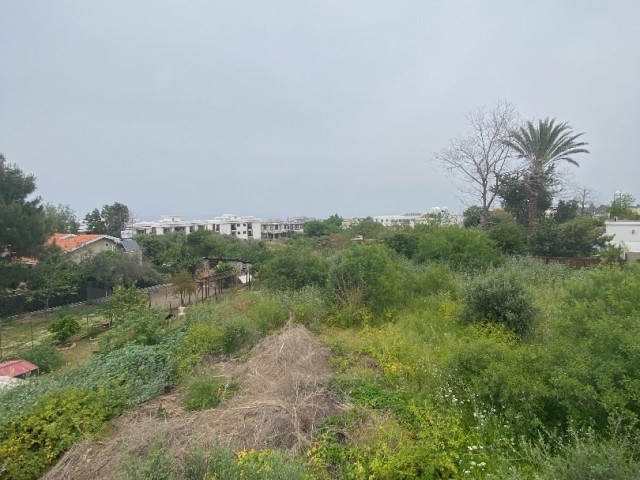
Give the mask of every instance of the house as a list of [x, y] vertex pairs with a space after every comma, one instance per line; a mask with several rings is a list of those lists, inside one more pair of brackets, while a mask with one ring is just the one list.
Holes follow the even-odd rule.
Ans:
[[285, 237], [292, 233], [298, 233], [300, 234], [304, 232], [304, 225], [305, 221], [304, 218], [293, 218], [285, 221], [277, 219], [269, 219], [261, 223], [261, 239], [276, 239]]
[[23, 379], [31, 375], [38, 373], [39, 367], [25, 360], [21, 360], [11, 360], [1, 363], [0, 364], [0, 377], [9, 377]]
[[613, 238], [608, 242], [614, 246], [618, 247], [622, 249], [624, 258], [628, 258], [624, 253], [629, 253], [631, 257], [636, 258], [634, 250], [638, 246], [636, 245], [640, 240], [640, 221], [631, 221], [623, 220], [619, 221], [613, 220], [605, 221], [606, 235]]
[[86, 258], [90, 258], [102, 252], [122, 250], [120, 246], [121, 240], [115, 237], [99, 234], [73, 234], [55, 233], [49, 237], [47, 243], [51, 245], [55, 245], [70, 256], [73, 261], [79, 262]]

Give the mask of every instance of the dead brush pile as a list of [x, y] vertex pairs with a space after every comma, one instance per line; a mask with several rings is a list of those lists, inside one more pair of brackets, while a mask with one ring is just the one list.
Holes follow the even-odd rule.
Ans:
[[304, 327], [290, 322], [281, 331], [265, 339], [254, 347], [245, 362], [229, 362], [212, 366], [216, 374], [238, 381], [242, 387], [238, 394], [214, 409], [198, 412], [188, 412], [181, 407], [181, 396], [179, 392], [157, 398], [138, 409], [127, 413], [115, 422], [113, 435], [103, 439], [84, 442], [73, 447], [44, 479], [124, 479], [123, 464], [134, 459], [144, 458], [152, 442], [159, 439], [172, 451], [175, 461], [179, 462], [199, 445], [206, 449], [218, 444], [227, 444], [237, 451], [243, 450], [272, 448], [296, 453], [308, 447], [320, 421], [341, 408], [326, 391], [325, 383], [330, 373], [328, 366], [329, 350]]

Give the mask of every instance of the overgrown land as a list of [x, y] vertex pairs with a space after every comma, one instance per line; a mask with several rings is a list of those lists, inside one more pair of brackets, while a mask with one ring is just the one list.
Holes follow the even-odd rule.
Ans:
[[[89, 466], [101, 478], [637, 478], [640, 383], [637, 298], [640, 294], [640, 268], [609, 266], [577, 270], [528, 258], [506, 259], [483, 231], [441, 226], [386, 234], [377, 242], [358, 244], [339, 236], [293, 239], [274, 248], [258, 269], [260, 286], [189, 307], [186, 322], [160, 321], [135, 288], [118, 290], [112, 301], [118, 326], [99, 336], [99, 352], [85, 363], [47, 375], [0, 396], [0, 457], [4, 478], [37, 478], [63, 458], [47, 478], [81, 478]], [[410, 259], [399, 253], [400, 245], [417, 245]], [[422, 260], [425, 251], [440, 252], [438, 260]], [[126, 424], [138, 425], [124, 435]], [[76, 442], [94, 437], [91, 444]]]
[[[423, 216], [421, 226], [388, 228], [368, 217], [348, 225], [338, 216], [306, 222], [304, 232], [275, 242], [243, 241], [209, 232], [137, 237], [143, 257], [106, 252], [76, 263], [45, 241], [48, 232], [71, 232], [78, 227], [69, 208], [38, 205], [33, 177], [0, 159], [0, 307], [7, 311], [78, 298], [83, 288], [114, 290], [107, 304], [89, 311], [71, 310], [34, 320], [0, 321], [3, 356], [21, 357], [39, 365], [43, 374], [24, 385], [0, 392], [0, 479], [246, 479], [629, 479], [640, 478], [640, 265], [620, 263], [620, 250], [607, 245], [603, 218], [637, 219], [631, 195], [622, 194], [609, 206], [594, 207], [585, 187], [576, 198], [554, 202], [562, 182], [558, 164], [576, 165], [573, 155], [587, 153], [586, 146], [567, 124], [547, 119], [518, 126], [512, 106], [500, 103], [492, 113], [480, 110], [469, 116], [471, 135], [454, 141], [437, 157], [449, 170], [465, 178], [477, 204], [464, 212], [464, 225], [453, 225], [442, 211]], [[251, 264], [251, 288], [233, 288], [233, 266], [221, 264], [213, 274], [224, 276], [226, 293], [206, 299], [198, 293], [193, 274], [204, 257], [243, 259]], [[149, 297], [137, 287], [163, 282], [163, 275], [181, 301], [192, 302], [184, 317], [149, 308]], [[118, 232], [130, 220], [127, 206], [118, 203], [95, 210], [84, 219], [95, 233]], [[588, 258], [583, 269], [541, 262], [538, 257]], [[32, 268], [17, 259], [37, 257]]]

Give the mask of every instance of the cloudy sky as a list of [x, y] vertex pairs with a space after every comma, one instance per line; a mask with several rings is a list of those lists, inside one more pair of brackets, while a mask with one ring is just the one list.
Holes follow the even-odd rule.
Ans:
[[435, 166], [432, 158], [455, 136], [466, 132], [466, 112], [504, 100], [512, 102], [525, 120], [552, 117], [567, 122], [590, 143], [591, 154], [576, 157], [582, 167], [573, 170], [573, 183], [594, 189], [599, 202], [609, 202], [617, 189], [640, 197], [640, 158], [636, 141], [640, 126], [640, 1], [624, 1], [377, 1], [373, 0], [273, 1], [46, 1], [0, 0], [0, 150], [10, 162], [35, 175], [42, 200], [70, 205], [80, 217], [94, 208], [117, 201], [124, 203], [141, 219], [156, 219], [163, 214], [181, 214], [187, 218], [211, 218], [226, 212], [271, 217], [304, 215], [324, 218], [336, 212], [346, 217], [424, 211], [436, 205], [460, 211], [465, 206], [448, 176]]

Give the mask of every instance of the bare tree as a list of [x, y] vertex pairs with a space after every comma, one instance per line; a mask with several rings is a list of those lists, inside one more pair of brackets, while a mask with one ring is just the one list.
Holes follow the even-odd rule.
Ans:
[[583, 215], [587, 212], [589, 205], [593, 204], [597, 201], [596, 196], [594, 190], [588, 187], [579, 185], [574, 185], [572, 190], [573, 198], [578, 204], [580, 208], [580, 214]]
[[481, 227], [487, 229], [490, 209], [493, 205], [497, 195], [496, 191], [499, 184], [501, 175], [508, 172], [514, 157], [512, 148], [504, 142], [509, 136], [510, 131], [516, 127], [518, 118], [514, 105], [506, 101], [501, 101], [490, 112], [483, 108], [479, 108], [466, 116], [470, 129], [467, 135], [457, 137], [450, 142], [449, 146], [436, 155], [436, 160], [448, 171], [463, 181], [459, 186], [462, 193], [480, 203], [482, 211], [481, 216]]

